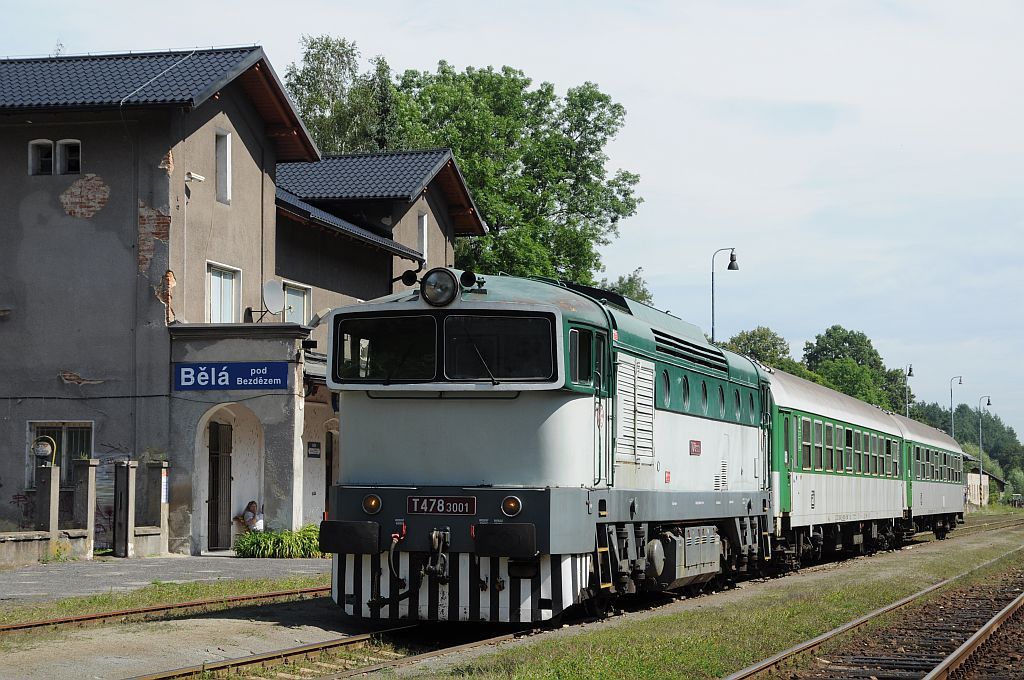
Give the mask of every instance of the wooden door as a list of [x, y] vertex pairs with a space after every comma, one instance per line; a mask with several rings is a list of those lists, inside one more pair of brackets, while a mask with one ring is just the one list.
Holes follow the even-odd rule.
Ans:
[[213, 550], [231, 548], [231, 473], [232, 427], [226, 424], [211, 422], [209, 426], [209, 476], [208, 499], [208, 549]]

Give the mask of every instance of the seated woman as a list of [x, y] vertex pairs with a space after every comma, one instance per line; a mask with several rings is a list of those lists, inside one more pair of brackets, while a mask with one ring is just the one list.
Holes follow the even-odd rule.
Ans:
[[247, 505], [241, 517], [241, 519], [247, 531], [255, 531], [259, 532], [264, 530], [264, 518], [263, 514], [259, 512], [256, 501], [252, 500]]

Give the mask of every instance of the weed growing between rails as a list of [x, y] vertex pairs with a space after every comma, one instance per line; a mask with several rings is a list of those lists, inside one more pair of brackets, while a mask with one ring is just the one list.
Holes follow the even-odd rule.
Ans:
[[278, 531], [250, 532], [239, 535], [233, 547], [237, 557], [264, 558], [325, 558], [329, 556], [319, 551], [319, 528], [315, 525], [307, 525], [298, 531], [282, 530]]

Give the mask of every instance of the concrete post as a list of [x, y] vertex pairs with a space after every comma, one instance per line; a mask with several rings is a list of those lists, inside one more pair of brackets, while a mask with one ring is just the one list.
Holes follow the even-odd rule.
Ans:
[[36, 529], [51, 533], [51, 545], [55, 546], [58, 532], [59, 501], [60, 483], [60, 467], [44, 463], [36, 468], [36, 497], [35, 508]]
[[114, 555], [118, 557], [134, 557], [135, 511], [135, 502], [137, 461], [120, 461], [115, 464], [114, 517]]
[[168, 552], [169, 485], [169, 464], [165, 462], [152, 462], [147, 464], [145, 485], [146, 501], [145, 515], [147, 524], [159, 526], [161, 530], [160, 539], [160, 548], [161, 554]]
[[73, 527], [79, 529], [86, 529], [87, 535], [86, 555], [91, 556], [94, 550], [96, 495], [96, 474], [99, 463], [99, 459], [78, 459], [73, 461], [73, 482], [74, 486], [73, 505]]

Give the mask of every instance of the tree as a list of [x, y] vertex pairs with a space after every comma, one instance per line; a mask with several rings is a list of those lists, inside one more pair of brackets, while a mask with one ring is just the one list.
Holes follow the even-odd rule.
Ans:
[[654, 299], [642, 275], [642, 267], [638, 267], [631, 273], [627, 275], [621, 275], [612, 283], [606, 278], [602, 278], [598, 287], [618, 293], [626, 297], [653, 306]]
[[809, 369], [816, 371], [821, 363], [828, 360], [851, 359], [860, 365], [880, 373], [884, 371], [885, 367], [881, 357], [867, 336], [863, 332], [848, 330], [837, 324], [827, 329], [824, 334], [816, 335], [814, 342], [806, 342], [804, 348], [804, 362]]
[[390, 69], [384, 58], [379, 56], [371, 60], [372, 69], [364, 74], [359, 72], [360, 54], [355, 43], [342, 38], [323, 36], [302, 36], [303, 54], [301, 64], [289, 64], [285, 76], [286, 87], [300, 114], [321, 150], [326, 153], [346, 153], [400, 148], [402, 142], [398, 137], [398, 100]]
[[1013, 485], [1014, 493], [1024, 493], [1024, 471], [1020, 468], [1012, 468], [1007, 476], [1007, 482]]
[[455, 261], [461, 268], [526, 276], [541, 275], [590, 284], [602, 267], [598, 248], [617, 236], [619, 221], [634, 214], [641, 200], [634, 192], [639, 176], [623, 170], [608, 174], [605, 148], [623, 126], [626, 110], [591, 82], [570, 89], [560, 98], [550, 82], [535, 87], [523, 72], [509, 67], [456, 70], [443, 60], [434, 72], [407, 70], [398, 81], [400, 137], [413, 146], [440, 146], [452, 148], [476, 202], [491, 230], [486, 236], [459, 241]]
[[751, 331], [742, 331], [733, 336], [724, 346], [732, 351], [743, 354], [769, 366], [781, 368], [784, 360], [791, 360], [789, 343], [781, 336], [766, 326], [759, 326]]
[[830, 384], [836, 389], [857, 399], [888, 409], [890, 405], [884, 392], [880, 390], [875, 380], [876, 374], [867, 366], [860, 364], [849, 356], [837, 359], [827, 359], [818, 363], [817, 372]]

